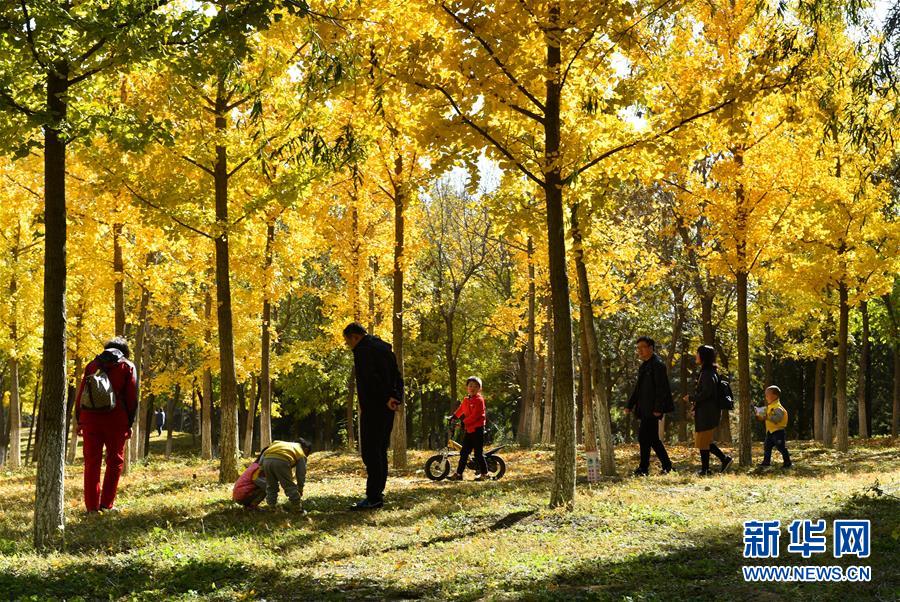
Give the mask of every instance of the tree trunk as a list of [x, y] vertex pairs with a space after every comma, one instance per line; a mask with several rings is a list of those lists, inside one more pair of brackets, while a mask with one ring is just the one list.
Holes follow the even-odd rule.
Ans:
[[825, 368], [825, 374], [824, 395], [822, 417], [822, 442], [827, 447], [833, 447], [834, 429], [834, 354], [829, 350], [826, 355]]
[[590, 404], [585, 406], [585, 422], [591, 421], [594, 435], [598, 442], [599, 458], [601, 466], [601, 473], [605, 476], [612, 476], [616, 474], [614, 455], [614, 446], [608, 400], [602, 371], [598, 337], [594, 324], [593, 305], [588, 278], [582, 241], [583, 236], [579, 223], [578, 213], [579, 207], [576, 203], [571, 210], [571, 227], [573, 242], [573, 252], [578, 290], [579, 305], [584, 336], [582, 337], [583, 353], [588, 361], [582, 363], [582, 369], [587, 369], [589, 389], [591, 396]]
[[836, 450], [846, 452], [849, 447], [849, 417], [847, 393], [848, 361], [848, 324], [849, 318], [848, 287], [842, 280], [839, 284], [839, 297], [840, 303], [839, 316], [838, 349], [837, 384], [837, 407]]
[[122, 230], [123, 225], [118, 223], [113, 225], [114, 267], [115, 280], [114, 291], [115, 335], [118, 337], [124, 337], [126, 325], [124, 280], [124, 268], [123, 253], [121, 243]]
[[155, 395], [150, 393], [147, 397], [146, 409], [142, 414], [146, 427], [143, 431], [141, 450], [141, 457], [145, 458], [149, 457], [150, 446], [149, 448], [150, 433], [154, 428], [153, 420], [154, 422]]
[[553, 432], [554, 403], [553, 387], [554, 379], [553, 374], [554, 366], [552, 333], [548, 329], [547, 355], [544, 367], [543, 387], [544, 407], [541, 440], [542, 444], [548, 445], [554, 443]]
[[447, 357], [448, 375], [448, 380], [450, 392], [450, 412], [454, 411], [459, 403], [458, 390], [458, 366], [455, 351], [454, 322], [455, 312], [452, 310], [444, 314], [444, 319], [446, 332], [445, 349], [445, 353]]
[[680, 417], [678, 425], [678, 433], [679, 441], [685, 443], [688, 441], [688, 435], [687, 424], [691, 417], [689, 409], [691, 403], [685, 400], [685, 396], [690, 393], [690, 387], [689, 383], [690, 373], [690, 361], [691, 357], [689, 349], [689, 341], [685, 333], [682, 333], [681, 344], [681, 360], [679, 364], [680, 393], [679, 395]]
[[179, 384], [175, 385], [174, 393], [168, 400], [166, 412], [166, 419], [167, 435], [165, 451], [165, 456], [167, 459], [171, 457], [173, 446], [173, 435], [174, 413], [176, 405], [176, 401], [180, 406], [181, 388]]
[[893, 383], [892, 406], [891, 433], [891, 437], [897, 437], [900, 432], [900, 343], [895, 342], [893, 346]]
[[[263, 318], [261, 342], [260, 404], [260, 444], [261, 448], [269, 446], [272, 440], [271, 415], [271, 332], [272, 310], [268, 289], [263, 306]], [[267, 274], [273, 262], [273, 249], [275, 234], [275, 225], [273, 220], [267, 227], [266, 262]]]
[[824, 441], [823, 434], [823, 386], [825, 362], [824, 358], [817, 358], [815, 364], [813, 414], [813, 439], [820, 442]]
[[245, 424], [245, 430], [243, 450], [243, 454], [246, 458], [252, 456], [253, 437], [255, 422], [255, 418], [257, 410], [259, 398], [257, 380], [252, 374], [250, 377], [250, 396], [249, 407], [247, 417]]
[[574, 508], [576, 470], [576, 447], [572, 329], [569, 283], [567, 269], [562, 190], [563, 186], [560, 167], [561, 121], [561, 91], [560, 2], [550, 3], [547, 33], [546, 90], [544, 131], [545, 135], [545, 157], [544, 190], [546, 202], [550, 285], [552, 297], [554, 324], [554, 346], [555, 434], [554, 477], [551, 489], [550, 507]]
[[33, 462], [33, 459], [31, 455], [33, 433], [35, 429], [37, 408], [38, 409], [42, 395], [42, 389], [43, 385], [42, 378], [42, 374], [39, 373], [34, 386], [34, 390], [32, 410], [25, 453], [26, 462]]
[[[740, 237], [736, 245], [737, 265], [736, 275], [737, 311], [737, 342], [739, 390], [738, 394], [739, 442], [739, 465], [749, 467], [752, 463], [751, 386], [748, 322], [748, 278], [749, 280], [746, 236], [747, 214], [744, 186], [739, 179], [736, 191], [736, 228]], [[733, 153], [739, 175], [743, 168], [743, 147], [737, 147]]]
[[534, 246], [533, 237], [528, 236], [526, 251], [528, 270], [527, 315], [527, 338], [523, 364], [524, 370], [522, 381], [522, 400], [520, 412], [519, 429], [517, 433], [518, 444], [523, 447], [528, 447], [536, 443], [540, 435], [540, 418], [539, 409], [535, 405], [535, 401], [538, 397], [535, 386], [536, 350], [536, 278], [534, 260]]
[[191, 405], [191, 425], [192, 449], [196, 449], [196, 438], [199, 425], [199, 417], [197, 405], [197, 396], [196, 381], [192, 384], [191, 397], [192, 402]]
[[751, 416], [749, 344], [747, 313], [748, 274], [740, 269], [737, 274], [737, 340], [739, 389], [738, 393], [739, 441], [739, 465], [749, 467], [752, 463], [751, 449], [752, 443]]
[[[132, 436], [127, 444], [131, 451], [126, 456], [126, 467], [133, 461], [142, 459], [142, 447], [140, 443], [143, 439], [144, 432], [149, 426], [144, 420], [143, 404], [144, 394], [144, 374], [146, 353], [147, 317], [150, 299], [150, 293], [148, 288], [144, 287], [142, 291], [139, 309], [137, 332], [135, 336], [134, 361], [138, 387], [136, 418], [132, 431]], [[148, 255], [147, 264], [151, 264], [151, 259]]]
[[[213, 396], [212, 371], [208, 364], [203, 373], [201, 387], [201, 455], [202, 459], [213, 459], [212, 425], [213, 417]], [[208, 289], [205, 294], [205, 303], [204, 307], [205, 323], [204, 339], [208, 348], [212, 340], [211, 320], [212, 316], [212, 298]], [[264, 355], [267, 349], [264, 345], [263, 351]]]
[[[221, 411], [219, 481], [223, 483], [233, 482], [238, 476], [238, 452], [239, 442], [237, 402], [237, 387], [235, 365], [230, 270], [230, 243], [229, 239], [227, 147], [220, 142], [216, 147], [216, 162], [214, 167], [215, 201], [216, 220], [219, 231], [215, 239], [215, 271], [221, 390], [220, 395]], [[216, 102], [215, 127], [220, 139], [224, 139], [226, 128], [226, 97], [224, 93], [224, 78], [220, 78]]]
[[9, 436], [8, 451], [6, 460], [6, 464], [9, 469], [15, 470], [21, 467], [21, 409], [19, 375], [19, 361], [12, 357], [9, 361], [10, 381], [9, 412], [9, 421], [8, 428]]
[[597, 452], [597, 436], [593, 416], [594, 394], [591, 379], [591, 373], [590, 360], [587, 348], [587, 328], [585, 322], [585, 316], [581, 315], [581, 347], [579, 355], [580, 367], [582, 418], [583, 444], [585, 452]]
[[[69, 436], [69, 445], [67, 453], [67, 463], [71, 464], [76, 461], [77, 454], [78, 428], [74, 418], [76, 409], [73, 402], [72, 413], [72, 427]], [[80, 386], [80, 381], [83, 375], [83, 368], [81, 358], [76, 358], [74, 371], [75, 391], [73, 395], [73, 401], [77, 396], [77, 391]]]
[[52, 66], [47, 73], [47, 107], [50, 120], [44, 127], [44, 176], [45, 198], [44, 224], [45, 234], [43, 364], [43, 381], [39, 431], [42, 439], [38, 449], [34, 520], [34, 547], [40, 551], [62, 545], [65, 526], [64, 504], [66, 395], [67, 390], [66, 349], [66, 287], [67, 275], [66, 252], [66, 135], [61, 130], [67, 112], [68, 64], [63, 61]]
[[[403, 334], [403, 317], [405, 230], [404, 220], [406, 197], [405, 185], [401, 183], [395, 187], [394, 202], [394, 240], [392, 334], [393, 347], [401, 377], [404, 375]], [[391, 445], [393, 449], [393, 467], [400, 470], [407, 466], [406, 417], [406, 403], [401, 403], [394, 416], [394, 425], [391, 435]], [[395, 160], [394, 172], [399, 182], [403, 172], [403, 159], [398, 155]]]
[[870, 342], [868, 305], [866, 301], [862, 301], [860, 307], [860, 311], [862, 319], [862, 328], [860, 348], [858, 385], [857, 397], [858, 405], [859, 437], [866, 438], [870, 437], [869, 425], [870, 421], [867, 403], [867, 381], [869, 369], [869, 350]]
[[533, 422], [537, 429], [537, 435], [532, 439], [534, 443], [544, 443], [541, 417], [543, 416], [542, 409], [545, 365], [545, 355], [541, 351], [537, 356], [535, 367], [534, 381], [532, 386], [533, 388], [534, 401], [533, 408], [535, 408], [536, 414]]

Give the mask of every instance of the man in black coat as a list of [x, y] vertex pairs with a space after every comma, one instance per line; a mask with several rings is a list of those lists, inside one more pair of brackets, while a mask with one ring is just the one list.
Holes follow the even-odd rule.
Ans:
[[352, 505], [351, 510], [367, 510], [383, 507], [383, 494], [388, 474], [388, 451], [395, 413], [403, 399], [403, 383], [395, 356], [390, 345], [378, 338], [367, 333], [364, 327], [357, 323], [351, 323], [343, 331], [345, 342], [353, 350], [356, 382], [360, 413], [360, 444], [361, 454], [367, 473], [366, 498]]
[[637, 353], [642, 362], [640, 367], [636, 386], [627, 403], [626, 413], [633, 412], [640, 421], [638, 438], [640, 449], [640, 465], [633, 473], [638, 476], [645, 476], [649, 473], [650, 449], [655, 452], [662, 466], [663, 474], [672, 471], [672, 463], [659, 436], [659, 423], [665, 413], [675, 411], [666, 366], [655, 352], [655, 341], [649, 337], [643, 336], [637, 339]]

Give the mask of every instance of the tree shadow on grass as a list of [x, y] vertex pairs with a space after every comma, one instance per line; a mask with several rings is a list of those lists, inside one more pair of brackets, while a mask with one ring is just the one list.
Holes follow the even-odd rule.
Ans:
[[[524, 600], [651, 600], [655, 601], [722, 600], [805, 600], [844, 602], [848, 600], [896, 600], [900, 590], [900, 537], [900, 499], [886, 496], [874, 497], [866, 495], [853, 498], [838, 511], [808, 518], [826, 520], [829, 527], [827, 552], [805, 560], [799, 555], [787, 553], [786, 521], [782, 521], [781, 553], [779, 559], [747, 560], [742, 557], [742, 529], [700, 532], [686, 545], [667, 553], [634, 555], [617, 562], [589, 560], [539, 582], [510, 580], [504, 588]], [[740, 567], [745, 565], [773, 566], [779, 565], [815, 566], [872, 566], [872, 581], [864, 583], [746, 583]], [[871, 556], [863, 560], [853, 557], [837, 559], [832, 557], [833, 536], [830, 531], [832, 519], [868, 519], [872, 521]], [[773, 517], [754, 517], [763, 520]]]
[[[68, 524], [66, 532], [66, 549], [71, 553], [126, 551], [145, 544], [156, 528], [169, 532], [188, 532], [192, 538], [257, 537], [275, 529], [293, 531], [288, 538], [290, 545], [300, 545], [359, 526], [383, 529], [408, 525], [428, 516], [441, 516], [446, 508], [457, 508], [458, 502], [471, 499], [472, 490], [458, 487], [449, 496], [447, 491], [442, 496], [427, 483], [390, 492], [389, 504], [382, 510], [362, 513], [349, 511], [349, 505], [359, 497], [337, 494], [316, 496], [306, 500], [308, 514], [304, 516], [279, 509], [274, 512], [264, 509], [250, 512], [225, 497], [206, 502], [201, 508], [202, 514], [186, 513], [177, 506], [158, 506], [148, 511], [132, 512], [126, 506], [120, 514], [83, 515]], [[153, 495], [168, 493], [189, 487], [193, 481], [183, 480], [152, 490]]]

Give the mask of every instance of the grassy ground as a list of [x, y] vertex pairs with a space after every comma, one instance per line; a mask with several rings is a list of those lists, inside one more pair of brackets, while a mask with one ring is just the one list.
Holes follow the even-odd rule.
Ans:
[[[678, 474], [614, 480], [593, 487], [579, 481], [577, 511], [570, 513], [547, 510], [552, 470], [552, 451], [508, 451], [508, 475], [498, 482], [431, 483], [418, 471], [429, 453], [411, 452], [411, 470], [391, 476], [388, 486], [389, 508], [362, 516], [345, 510], [363, 489], [364, 473], [356, 456], [326, 452], [312, 456], [306, 494], [307, 515], [243, 511], [230, 502], [230, 486], [217, 484], [215, 466], [184, 453], [166, 462], [157, 454], [123, 481], [118, 502], [121, 515], [85, 515], [80, 502], [81, 465], [68, 468], [66, 551], [41, 558], [29, 544], [33, 473], [0, 473], [0, 599], [271, 600], [360, 598], [445, 599], [776, 600], [898, 600], [900, 591], [900, 440], [880, 439], [858, 443], [844, 456], [811, 444], [792, 444], [797, 469], [787, 473], [775, 468], [764, 474], [741, 470], [707, 479], [692, 476], [694, 458], [689, 448], [673, 447]], [[810, 560], [786, 553], [787, 535], [783, 533], [780, 561], [743, 561], [741, 521], [751, 519], [827, 518], [849, 518], [872, 519], [872, 556], [865, 560], [832, 559], [830, 534], [828, 552]], [[744, 584], [739, 566], [751, 564], [860, 564], [872, 566], [873, 580], [865, 584]], [[635, 463], [636, 447], [623, 445], [616, 452], [622, 474]], [[154, 437], [154, 452], [163, 449]]]

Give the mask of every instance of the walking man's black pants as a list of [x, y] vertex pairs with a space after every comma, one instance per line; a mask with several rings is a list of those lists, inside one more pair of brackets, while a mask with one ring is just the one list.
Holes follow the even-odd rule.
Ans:
[[366, 498], [373, 502], [383, 501], [383, 495], [388, 474], [388, 451], [395, 413], [385, 408], [360, 407], [360, 447], [362, 459], [367, 471]]
[[638, 470], [646, 473], [649, 469], [651, 449], [655, 452], [662, 466], [663, 470], [667, 470], [671, 469], [672, 465], [665, 448], [659, 437], [659, 427], [660, 419], [654, 416], [641, 418], [639, 429], [638, 438], [640, 449], [640, 462]]

